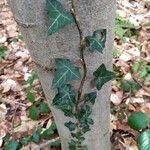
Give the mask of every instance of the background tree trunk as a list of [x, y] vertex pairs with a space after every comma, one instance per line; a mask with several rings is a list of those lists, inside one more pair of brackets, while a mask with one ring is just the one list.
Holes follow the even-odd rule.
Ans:
[[[47, 31], [50, 25], [46, 11], [45, 7], [47, 2], [44, 0], [8, 0], [9, 5], [13, 11], [14, 17], [18, 24], [24, 37], [26, 43], [32, 57], [34, 61], [42, 66], [46, 66], [50, 68], [54, 66], [54, 58], [63, 57], [68, 58], [76, 64], [81, 66], [78, 48], [79, 46], [79, 35], [75, 24], [68, 25], [51, 36], [47, 38]], [[115, 0], [78, 0], [78, 13], [85, 36], [92, 35], [95, 30], [103, 28], [107, 28], [107, 38], [106, 47], [103, 55], [99, 53], [93, 53], [85, 52], [85, 58], [87, 65], [88, 71], [88, 75], [84, 91], [91, 91], [91, 87], [89, 83], [92, 77], [92, 73], [98, 68], [101, 63], [105, 63], [108, 68], [111, 68], [112, 64], [113, 35], [113, 22], [115, 10]], [[91, 131], [86, 133], [86, 137], [85, 144], [87, 144], [89, 150], [110, 150], [110, 134], [109, 130], [110, 122], [110, 107], [109, 103], [110, 89], [110, 83], [104, 86], [100, 92], [98, 92], [98, 96], [95, 104], [93, 110], [92, 117], [94, 121], [94, 124]], [[68, 142], [71, 138], [68, 130], [64, 125], [67, 119], [62, 112], [52, 106], [51, 103], [55, 95], [55, 91], [51, 87], [52, 84], [53, 72], [47, 71], [38, 65], [36, 65], [37, 67], [39, 77], [44, 91], [50, 108], [54, 117], [58, 130], [61, 140], [62, 146], [62, 150], [68, 150]], [[59, 0], [64, 5], [66, 9], [70, 10], [70, 1], [66, 0]], [[78, 84], [77, 82], [75, 87], [78, 88]]]

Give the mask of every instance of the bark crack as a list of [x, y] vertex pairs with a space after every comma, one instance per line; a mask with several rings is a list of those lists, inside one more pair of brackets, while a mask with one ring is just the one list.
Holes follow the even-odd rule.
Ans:
[[15, 20], [19, 26], [23, 26], [21, 27], [26, 28], [32, 27], [37, 25], [34, 23], [23, 22], [20, 20], [15, 18]]
[[48, 72], [56, 71], [56, 68], [52, 67], [45, 66], [33, 60], [32, 60], [36, 66], [37, 66]]

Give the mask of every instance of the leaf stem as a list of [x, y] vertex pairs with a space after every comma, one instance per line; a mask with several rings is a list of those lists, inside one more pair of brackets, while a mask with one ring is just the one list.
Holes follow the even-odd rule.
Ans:
[[76, 25], [79, 33], [80, 39], [80, 47], [79, 45], [80, 51], [80, 58], [82, 62], [83, 70], [83, 76], [79, 86], [78, 93], [77, 101], [76, 106], [76, 110], [78, 110], [78, 104], [80, 103], [83, 91], [83, 87], [86, 79], [87, 73], [87, 68], [86, 63], [84, 57], [85, 42], [85, 38], [81, 27], [81, 22], [80, 24], [79, 18], [77, 14], [76, 6], [77, 0], [73, 0], [71, 1], [72, 5], [72, 9], [71, 9], [73, 16], [75, 20]]
[[[79, 110], [78, 106], [81, 101], [82, 101], [82, 97], [83, 89], [87, 74], [87, 68], [86, 63], [84, 57], [85, 42], [85, 38], [81, 27], [81, 22], [80, 24], [79, 18], [77, 14], [76, 6], [77, 4], [77, 0], [73, 0], [71, 1], [72, 5], [72, 9], [71, 9], [73, 17], [74, 17], [77, 28], [79, 33], [80, 39], [80, 43], [79, 47], [80, 53], [80, 58], [82, 63], [83, 69], [83, 76], [80, 83], [78, 91], [78, 95], [75, 109], [75, 113], [77, 114]], [[81, 148], [81, 143], [79, 139], [77, 143], [77, 148], [80, 150]], [[78, 124], [77, 131], [78, 132], [80, 132], [80, 129]]]

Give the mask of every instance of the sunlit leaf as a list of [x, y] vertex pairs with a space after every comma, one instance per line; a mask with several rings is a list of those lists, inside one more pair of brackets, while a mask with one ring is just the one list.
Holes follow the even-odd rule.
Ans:
[[150, 130], [145, 130], [147, 131], [142, 132], [139, 136], [137, 140], [138, 145], [138, 149], [141, 150], [150, 150]]
[[138, 131], [147, 127], [149, 123], [149, 119], [146, 113], [140, 112], [134, 112], [129, 116], [128, 121], [128, 125], [133, 129]]

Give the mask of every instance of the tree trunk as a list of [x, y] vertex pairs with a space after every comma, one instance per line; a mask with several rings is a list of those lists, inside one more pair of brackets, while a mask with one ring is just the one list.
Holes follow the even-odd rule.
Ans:
[[[79, 46], [79, 36], [78, 31], [75, 24], [68, 25], [61, 29], [56, 33], [49, 37], [47, 37], [47, 31], [50, 25], [46, 11], [45, 7], [47, 2], [44, 0], [8, 0], [9, 5], [11, 8], [15, 19], [18, 24], [23, 35], [26, 43], [34, 62], [39, 65], [36, 65], [39, 77], [45, 94], [50, 108], [54, 117], [57, 127], [61, 141], [62, 150], [68, 150], [68, 143], [71, 137], [69, 130], [63, 125], [69, 119], [63, 115], [63, 113], [51, 105], [52, 100], [55, 96], [55, 92], [51, 86], [52, 84], [53, 72], [46, 70], [40, 66], [44, 66], [50, 68], [54, 66], [54, 58], [64, 57], [69, 59], [75, 63], [75, 64], [80, 65], [80, 60], [78, 48]], [[88, 70], [88, 74], [86, 83], [89, 83], [92, 77], [92, 73], [103, 63], [109, 68], [111, 68], [112, 64], [113, 34], [113, 28], [114, 22], [113, 22], [115, 10], [115, 0], [78, 0], [78, 15], [80, 18], [82, 28], [85, 36], [92, 35], [95, 30], [102, 28], [107, 29], [107, 36], [106, 47], [103, 54], [85, 52], [85, 58], [87, 65]], [[89, 150], [110, 150], [110, 134], [109, 130], [110, 122], [110, 105], [109, 98], [111, 89], [110, 87], [110, 83], [107, 83], [98, 94], [93, 110], [92, 117], [94, 121], [91, 131], [86, 133], [86, 138], [85, 143], [88, 147]], [[64, 5], [66, 9], [70, 10], [70, 5], [68, 0], [59, 0]], [[85, 93], [91, 90], [90, 84], [86, 84], [84, 89]], [[75, 86], [78, 87], [78, 82]]]

